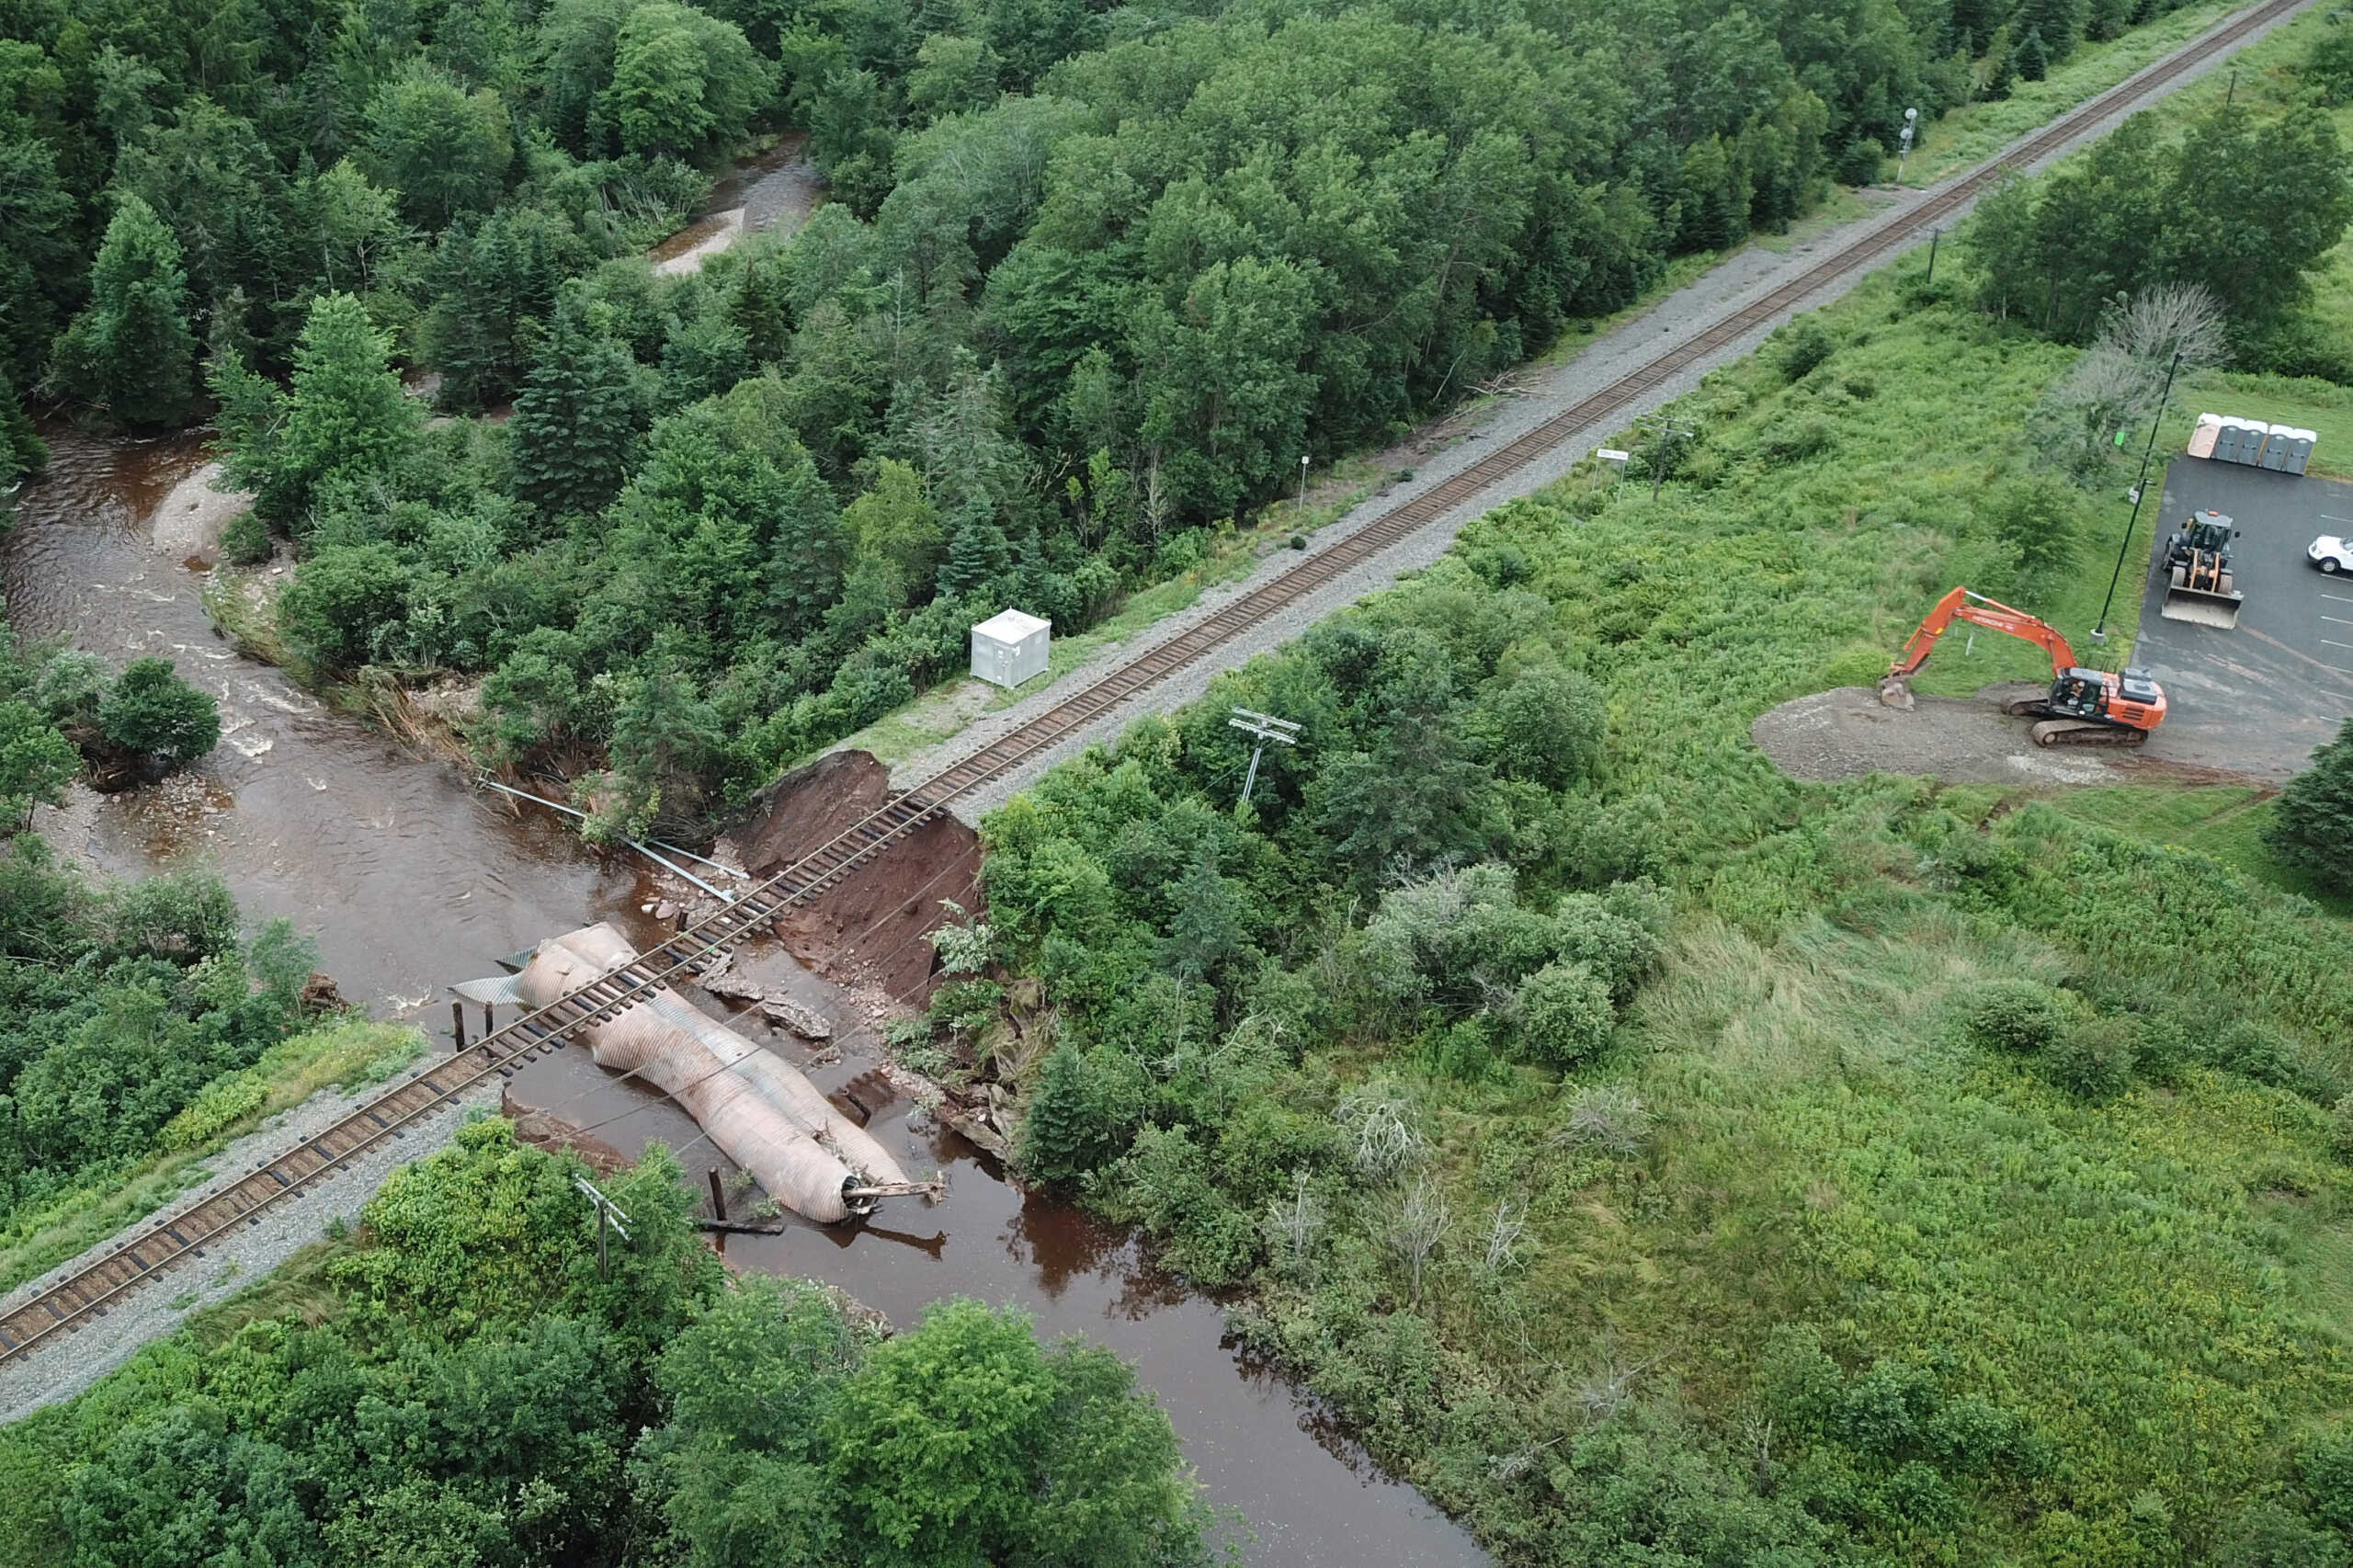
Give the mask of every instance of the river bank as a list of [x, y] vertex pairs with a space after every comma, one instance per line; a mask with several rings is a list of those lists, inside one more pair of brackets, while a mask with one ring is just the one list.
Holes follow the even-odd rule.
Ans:
[[[662, 886], [626, 862], [598, 860], [553, 813], [495, 804], [462, 778], [301, 692], [283, 673], [238, 655], [214, 634], [199, 601], [207, 563], [171, 553], [156, 525], [169, 495], [207, 460], [199, 437], [111, 442], [59, 430], [49, 475], [19, 493], [14, 527], [0, 536], [0, 581], [14, 621], [28, 635], [63, 635], [118, 662], [150, 652], [168, 658], [221, 700], [226, 741], [172, 790], [137, 791], [41, 821], [76, 856], [113, 876], [199, 865], [222, 877], [255, 920], [284, 914], [313, 936], [347, 995], [377, 1017], [442, 1024], [449, 983], [496, 971], [499, 960], [557, 932], [608, 918], [642, 945], [656, 939]], [[732, 1265], [815, 1277], [910, 1324], [931, 1300], [958, 1293], [1025, 1307], [1046, 1336], [1080, 1332], [1130, 1358], [1169, 1413], [1213, 1505], [1246, 1521], [1249, 1561], [1274, 1568], [1335, 1562], [1441, 1567], [1483, 1561], [1474, 1542], [1416, 1493], [1375, 1472], [1291, 1384], [1228, 1345], [1220, 1303], [1151, 1268], [1131, 1238], [1063, 1204], [1011, 1187], [987, 1155], [889, 1088], [880, 1039], [848, 994], [770, 946], [762, 971], [834, 1025], [830, 1061], [753, 1019], [746, 1028], [868, 1117], [868, 1129], [912, 1170], [949, 1177], [944, 1203], [893, 1205], [873, 1225], [836, 1231], [791, 1224], [779, 1235], [728, 1238]], [[511, 1090], [633, 1156], [654, 1139], [678, 1150], [695, 1178], [719, 1163], [693, 1123], [668, 1099], [601, 1073], [581, 1051], [563, 1051], [518, 1073]], [[296, 1225], [307, 1241], [332, 1214], [354, 1210], [381, 1172], [327, 1183]], [[79, 1335], [168, 1331], [119, 1312]], [[422, 1133], [392, 1147], [386, 1167], [433, 1146]]]

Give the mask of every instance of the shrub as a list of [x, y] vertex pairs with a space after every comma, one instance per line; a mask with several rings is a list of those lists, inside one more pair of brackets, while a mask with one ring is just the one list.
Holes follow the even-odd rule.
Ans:
[[1791, 323], [1784, 334], [1776, 357], [1776, 364], [1786, 381], [1794, 382], [1802, 379], [1832, 357], [1838, 345], [1814, 316], [1807, 314]]
[[2109, 1017], [2086, 1020], [2068, 1028], [2043, 1049], [2040, 1062], [2044, 1074], [2076, 1096], [2088, 1099], [2104, 1099], [2120, 1093], [2131, 1085], [2137, 1056], [2135, 1022], [2129, 1017]]
[[1620, 1158], [1631, 1158], [1640, 1153], [1651, 1127], [1651, 1117], [1643, 1100], [1631, 1091], [1618, 1085], [1596, 1085], [1580, 1090], [1572, 1101], [1563, 1124], [1552, 1132], [1549, 1141], [1556, 1147], [1597, 1151]]
[[1529, 1056], [1543, 1065], [1564, 1069], [1595, 1056], [1608, 1041], [1615, 1021], [1609, 985], [1586, 964], [1572, 961], [1548, 964], [1526, 979], [1518, 989], [1514, 1006], [1520, 1040]]
[[2340, 25], [2321, 35], [2314, 42], [2299, 68], [2299, 74], [2316, 90], [2324, 106], [2338, 108], [2353, 103], [2353, 28]]
[[2241, 1019], [2226, 1027], [2215, 1040], [2216, 1064], [2267, 1084], [2285, 1087], [2293, 1086], [2301, 1075], [2302, 1052], [2296, 1042], [2281, 1030], [2257, 1019]]
[[2265, 834], [2268, 843], [2281, 858], [2309, 873], [2317, 881], [2335, 892], [2353, 893], [2353, 719], [2347, 719], [2336, 739], [2313, 752], [2312, 767], [2290, 781], [2276, 800], [2272, 823]]
[[2353, 1535], [2353, 1429], [2339, 1427], [2312, 1441], [2298, 1456], [2297, 1468], [2310, 1498], [2310, 1512], [2338, 1531]]
[[1604, 694], [1591, 678], [1550, 662], [1533, 664], [1507, 682], [1496, 681], [1480, 697], [1471, 732], [1506, 777], [1529, 780], [1556, 790], [1590, 772], [1599, 761], [1608, 728]]
[[2043, 1051], [2061, 1038], [2070, 1024], [2070, 1011], [2063, 997], [2048, 986], [2026, 980], [1995, 980], [1979, 985], [1964, 1004], [1963, 1029], [1972, 1042], [1986, 1049], [2026, 1054]]
[[256, 510], [248, 509], [223, 527], [220, 540], [221, 553], [228, 562], [239, 565], [254, 565], [267, 561], [274, 551], [274, 541], [268, 528]]
[[1613, 1006], [1622, 1006], [1631, 999], [1638, 984], [1655, 969], [1661, 951], [1654, 927], [1628, 917], [1620, 909], [1648, 915], [1652, 905], [1637, 892], [1619, 896], [1571, 893], [1561, 899], [1554, 910], [1560, 961], [1583, 964], [1607, 984]]
[[129, 665], [98, 706], [98, 726], [108, 744], [131, 757], [153, 758], [168, 769], [184, 767], [210, 752], [220, 738], [220, 720], [214, 700], [177, 676], [170, 661], [152, 657], [139, 659]]

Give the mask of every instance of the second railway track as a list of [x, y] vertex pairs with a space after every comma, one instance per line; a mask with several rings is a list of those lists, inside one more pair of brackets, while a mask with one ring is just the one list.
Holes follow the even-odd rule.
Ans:
[[450, 1108], [487, 1080], [562, 1044], [583, 1025], [611, 1017], [659, 987], [690, 976], [790, 909], [827, 890], [957, 800], [1074, 737], [1125, 703], [1291, 604], [1431, 526], [1561, 445], [1629, 413], [1647, 393], [1837, 281], [1864, 270], [1908, 244], [1920, 230], [1959, 212], [1993, 183], [2051, 154], [2123, 108], [2157, 96], [2183, 75], [2310, 0], [2271, 0], [2239, 13], [2177, 52], [2089, 101], [1764, 294], [1314, 554], [897, 797], [697, 925], [676, 933], [625, 967], [481, 1037], [448, 1060], [387, 1091], [220, 1191], [143, 1229], [0, 1317], [0, 1365], [104, 1314], [109, 1306], [263, 1216], [266, 1210], [341, 1170], [358, 1154]]

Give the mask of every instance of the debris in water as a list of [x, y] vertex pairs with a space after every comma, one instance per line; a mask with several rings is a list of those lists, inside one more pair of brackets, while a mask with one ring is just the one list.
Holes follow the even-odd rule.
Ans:
[[832, 1039], [831, 1024], [817, 1012], [788, 997], [776, 995], [760, 998], [761, 1012], [772, 1022], [779, 1024], [801, 1038], [814, 1042]]

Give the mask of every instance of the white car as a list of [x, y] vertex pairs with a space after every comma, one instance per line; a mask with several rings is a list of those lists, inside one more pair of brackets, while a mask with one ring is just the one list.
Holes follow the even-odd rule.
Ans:
[[2344, 539], [2334, 536], [2323, 536], [2314, 540], [2308, 548], [2308, 556], [2324, 574], [2353, 574], [2353, 547]]

